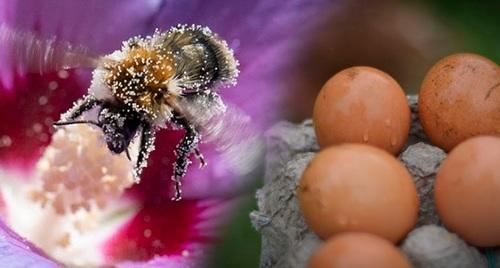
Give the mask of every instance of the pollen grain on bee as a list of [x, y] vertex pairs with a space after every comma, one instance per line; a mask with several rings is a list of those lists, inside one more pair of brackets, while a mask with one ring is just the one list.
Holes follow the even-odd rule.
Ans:
[[[122, 43], [121, 49], [101, 58], [101, 63], [94, 71], [89, 94], [74, 104], [61, 118], [64, 124], [75, 122], [91, 123], [101, 128], [107, 145], [111, 152], [118, 154], [126, 151], [128, 157], [136, 163], [132, 172], [138, 183], [142, 170], [146, 167], [150, 153], [154, 150], [155, 131], [168, 125], [186, 130], [186, 135], [175, 149], [174, 173], [172, 178], [175, 182], [175, 200], [181, 200], [180, 179], [184, 177], [191, 162], [189, 156], [194, 153], [203, 165], [205, 161], [198, 149], [201, 137], [198, 130], [207, 119], [224, 111], [224, 106], [215, 89], [234, 85], [239, 74], [238, 63], [227, 43], [206, 27], [194, 25], [178, 25], [165, 32], [155, 30], [153, 35], [144, 37], [136, 36]], [[97, 108], [97, 121], [74, 121], [86, 112]], [[133, 160], [129, 153], [128, 147], [137, 141], [139, 149]], [[64, 78], [60, 72], [59, 77]]]

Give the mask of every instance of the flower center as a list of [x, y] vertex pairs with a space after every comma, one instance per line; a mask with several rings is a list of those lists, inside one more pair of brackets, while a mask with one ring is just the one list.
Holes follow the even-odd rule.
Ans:
[[105, 263], [105, 257], [100, 247], [118, 227], [124, 224], [138, 209], [134, 203], [120, 197], [125, 189], [135, 183], [132, 174], [132, 165], [125, 155], [112, 155], [104, 144], [101, 131], [88, 125], [71, 125], [55, 132], [49, 145], [44, 152], [36, 167], [36, 180], [18, 185], [9, 180], [3, 185], [2, 194], [7, 205], [6, 218], [14, 230], [31, 241], [55, 259], [70, 266], [95, 267]]
[[33, 200], [42, 204], [43, 207], [52, 206], [57, 214], [75, 213], [82, 208], [88, 212], [95, 208], [104, 209], [108, 200], [120, 196], [125, 189], [131, 186], [134, 182], [131, 170], [132, 166], [129, 160], [123, 155], [112, 155], [102, 143], [100, 132], [86, 125], [73, 125], [57, 131], [54, 135], [51, 143], [38, 163], [37, 168], [42, 183], [32, 193]]

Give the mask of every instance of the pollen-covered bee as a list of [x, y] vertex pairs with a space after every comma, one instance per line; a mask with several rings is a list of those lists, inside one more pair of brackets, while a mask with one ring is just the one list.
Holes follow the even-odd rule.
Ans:
[[[227, 121], [226, 106], [215, 89], [235, 85], [238, 74], [238, 63], [228, 45], [207, 27], [179, 25], [165, 32], [156, 31], [152, 36], [143, 37], [134, 37], [124, 42], [121, 49], [103, 57], [90, 57], [81, 48], [62, 43], [40, 40], [28, 34], [20, 34], [4, 28], [0, 33], [0, 40], [13, 44], [23, 41], [25, 46], [31, 46], [16, 53], [27, 65], [40, 71], [47, 69], [82, 67], [94, 67], [92, 82], [87, 94], [75, 103], [54, 125], [59, 126], [82, 123], [95, 125], [101, 129], [107, 146], [113, 154], [126, 153], [130, 160], [134, 157], [134, 175], [138, 178], [146, 165], [150, 152], [154, 149], [155, 131], [169, 125], [185, 130], [185, 135], [176, 147], [172, 179], [175, 184], [174, 200], [181, 200], [181, 181], [190, 163], [189, 157], [193, 153], [204, 167], [206, 163], [198, 148], [201, 138], [200, 131], [209, 138], [214, 137], [222, 141], [222, 147], [229, 148], [231, 143], [235, 143], [233, 133], [225, 136], [223, 132], [228, 124], [245, 124], [246, 115], [231, 115]], [[137, 156], [131, 156], [128, 149], [135, 139], [139, 145]], [[92, 119], [82, 117], [91, 110], [95, 110], [97, 115]]]

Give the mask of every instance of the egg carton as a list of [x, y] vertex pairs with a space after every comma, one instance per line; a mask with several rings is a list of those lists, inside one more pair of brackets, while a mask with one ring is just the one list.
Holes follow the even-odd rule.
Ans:
[[[300, 212], [296, 191], [299, 180], [306, 166], [320, 149], [315, 136], [312, 120], [309, 119], [298, 125], [282, 121], [266, 132], [266, 144], [267, 148], [265, 182], [263, 187], [256, 192], [258, 210], [250, 213], [250, 218], [255, 229], [262, 234], [261, 260], [260, 267], [305, 267], [310, 256], [323, 242], [306, 224]], [[407, 96], [413, 116], [409, 138], [399, 157], [411, 174], [416, 185], [420, 199], [420, 210], [416, 226], [401, 243], [400, 247], [415, 267], [444, 268], [473, 268], [488, 267], [487, 256], [479, 249], [469, 245], [459, 237], [444, 228], [437, 214], [433, 199], [433, 185], [438, 168], [446, 156], [445, 152], [429, 143], [418, 120], [417, 95]], [[500, 267], [500, 249], [492, 252], [488, 252], [490, 259], [496, 259], [495, 267]]]

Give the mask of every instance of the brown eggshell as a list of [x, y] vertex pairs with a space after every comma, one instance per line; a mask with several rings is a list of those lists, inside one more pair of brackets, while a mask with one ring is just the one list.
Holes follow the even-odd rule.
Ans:
[[377, 236], [366, 233], [345, 233], [334, 236], [327, 241], [310, 257], [308, 264], [308, 268], [410, 268], [412, 267], [407, 258], [393, 245], [389, 242]]
[[324, 239], [341, 232], [354, 231], [369, 232], [385, 238], [395, 243], [401, 240], [413, 227], [417, 218], [419, 201], [414, 183], [406, 168], [390, 154], [378, 148], [361, 144], [345, 144], [328, 148], [319, 152], [306, 168], [299, 183], [298, 194], [300, 208], [305, 219], [314, 232]]
[[419, 95], [419, 118], [426, 134], [433, 143], [446, 151], [450, 151], [455, 146], [468, 138], [478, 135], [500, 135], [500, 70], [498, 65], [488, 59], [478, 55], [477, 54], [456, 54], [443, 58], [432, 67], [427, 74], [422, 84]]
[[316, 99], [313, 115], [315, 130], [319, 143], [322, 148], [332, 145], [343, 143], [366, 143], [383, 149], [393, 154], [397, 154], [405, 143], [408, 136], [410, 124], [410, 112], [405, 94], [397, 82], [389, 75], [377, 69], [369, 67], [351, 67], [336, 74], [324, 85]]
[[458, 234], [468, 242], [476, 246], [486, 247], [493, 246], [500, 246], [500, 137], [486, 136], [480, 136], [469, 139], [455, 147], [444, 161], [438, 172], [435, 183], [435, 201], [438, 213], [446, 227]]

